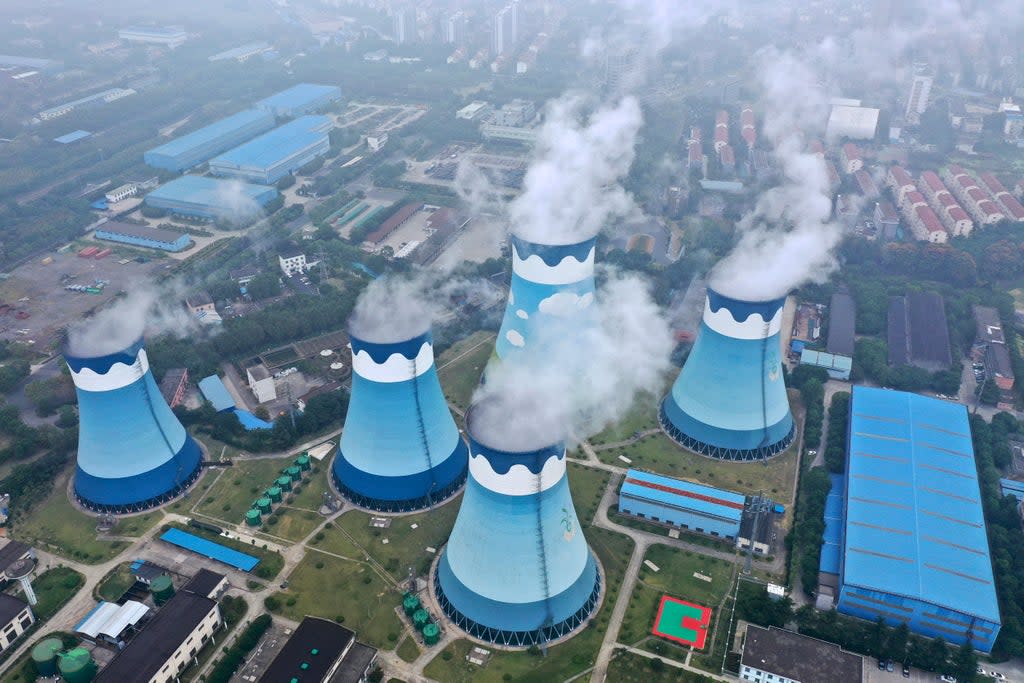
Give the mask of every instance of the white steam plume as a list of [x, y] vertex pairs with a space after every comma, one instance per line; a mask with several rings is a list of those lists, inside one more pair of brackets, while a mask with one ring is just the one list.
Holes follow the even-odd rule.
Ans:
[[535, 331], [530, 344], [544, 351], [530, 354], [530, 348], [488, 367], [486, 382], [474, 393], [473, 434], [486, 444], [504, 450], [530, 450], [566, 440], [575, 443], [618, 421], [640, 396], [658, 391], [670, 366], [669, 357], [674, 343], [666, 320], [650, 295], [648, 283], [636, 276], [611, 273], [592, 303], [590, 324], [582, 323], [578, 318], [566, 319], [564, 324], [553, 323]]
[[764, 65], [759, 75], [764, 90], [761, 105], [764, 112], [764, 133], [773, 145], [773, 153], [783, 173], [783, 183], [762, 193], [752, 211], [745, 215], [737, 225], [742, 235], [735, 247], [713, 270], [710, 277], [710, 286], [725, 295], [748, 300], [776, 299], [807, 281], [824, 281], [837, 266], [833, 250], [842, 237], [842, 227], [831, 220], [831, 190], [824, 160], [806, 149], [806, 140], [818, 134], [827, 114], [827, 98], [818, 83], [814, 70], [791, 53], [780, 53], [770, 49], [762, 52], [759, 61]]
[[180, 305], [185, 293], [178, 283], [159, 285], [143, 285], [134, 287], [128, 295], [102, 310], [92, 317], [72, 325], [68, 330], [68, 351], [75, 356], [90, 357], [100, 356], [121, 351], [135, 342], [144, 334], [153, 335], [171, 333], [180, 336], [194, 332], [197, 327], [195, 319]]
[[263, 209], [255, 200], [244, 192], [244, 183], [237, 180], [224, 180], [218, 184], [216, 195], [216, 201], [221, 208], [218, 213], [218, 218], [232, 224], [246, 224], [263, 215]]

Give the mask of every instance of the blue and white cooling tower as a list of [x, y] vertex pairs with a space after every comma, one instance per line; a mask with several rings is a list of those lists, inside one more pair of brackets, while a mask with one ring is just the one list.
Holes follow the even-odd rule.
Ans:
[[466, 476], [467, 448], [451, 415], [440, 385], [434, 361], [431, 334], [427, 331], [399, 342], [387, 343], [372, 342], [358, 336], [350, 326], [352, 361], [352, 389], [339, 449], [332, 468], [334, 482], [343, 495], [358, 505], [375, 510], [397, 512], [423, 508], [448, 498], [458, 490]]
[[166, 502], [182, 491], [199, 476], [202, 454], [198, 445], [186, 431], [164, 400], [151, 372], [143, 341], [140, 339], [126, 349], [100, 356], [76, 355], [66, 350], [65, 356], [76, 390], [80, 414], [77, 467], [74, 484], [75, 495], [85, 507], [115, 513], [136, 511]]
[[512, 234], [511, 245], [513, 262], [510, 292], [503, 320], [496, 343], [496, 355], [503, 360], [522, 349], [529, 349], [543, 326], [552, 331], [553, 323], [571, 329], [572, 321], [583, 316], [593, 303], [595, 286], [594, 281], [595, 237], [573, 244], [550, 245], [527, 241]]
[[600, 573], [578, 523], [567, 480], [565, 446], [560, 444], [509, 451], [485, 443], [475, 431], [472, 412], [468, 418], [470, 449], [469, 476], [457, 520], [436, 567], [435, 591], [443, 612], [460, 628], [478, 639], [510, 646], [526, 646], [561, 638], [581, 626], [595, 609], [600, 597]]
[[727, 297], [709, 288], [701, 325], [696, 341], [671, 391], [661, 404], [660, 421], [667, 434], [679, 444], [700, 454], [721, 459], [747, 461], [769, 458], [787, 449], [794, 437], [794, 426], [782, 373], [779, 337], [785, 298], [753, 302]]

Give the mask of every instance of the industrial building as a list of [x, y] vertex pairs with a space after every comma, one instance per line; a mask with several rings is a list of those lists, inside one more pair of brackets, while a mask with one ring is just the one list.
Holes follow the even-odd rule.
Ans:
[[475, 420], [476, 405], [467, 413], [467, 428], [470, 444], [469, 478], [453, 530], [437, 566], [433, 587], [442, 610], [456, 625], [473, 637], [508, 646], [524, 647], [564, 637], [585, 624], [600, 600], [601, 576], [577, 518], [568, 485], [565, 444], [544, 444], [534, 435], [491, 434]]
[[496, 356], [503, 360], [514, 354], [533, 348], [531, 341], [540, 327], [558, 325], [571, 330], [586, 318], [594, 297], [595, 238], [572, 244], [542, 244], [526, 240], [513, 233], [511, 237], [512, 259], [512, 273], [509, 298], [495, 347]]
[[209, 160], [210, 171], [215, 175], [235, 177], [254, 182], [269, 185], [329, 152], [330, 146], [328, 132], [334, 125], [328, 116], [302, 116]]
[[141, 339], [125, 349], [96, 355], [79, 353], [70, 348], [63, 353], [76, 389], [79, 411], [79, 433], [74, 491], [79, 502], [90, 509], [116, 513], [137, 511], [166, 502], [186, 489], [199, 475], [202, 456], [199, 446], [186, 431], [163, 399], [151, 372], [147, 355]]
[[311, 113], [323, 111], [333, 104], [341, 100], [341, 89], [336, 86], [301, 83], [257, 102], [255, 108], [269, 112], [279, 118], [289, 118]]
[[272, 129], [275, 124], [274, 116], [267, 111], [252, 109], [232, 115], [145, 152], [143, 161], [150, 166], [175, 172], [180, 172], [207, 161], [217, 155]]
[[181, 403], [184, 399], [189, 377], [188, 372], [186, 368], [170, 368], [165, 373], [159, 384], [161, 394], [164, 399], [172, 409]]
[[39, 111], [36, 115], [39, 119], [45, 121], [61, 117], [77, 109], [89, 106], [94, 106], [115, 101], [131, 95], [136, 94], [136, 90], [129, 88], [113, 88]]
[[175, 594], [157, 611], [155, 615], [139, 632], [95, 677], [95, 683], [171, 683], [177, 680], [181, 673], [196, 661], [198, 653], [223, 624], [216, 600], [183, 589]]
[[247, 382], [254, 395], [259, 404], [277, 399], [276, 386], [269, 370], [264, 364], [258, 364], [247, 368], [246, 371]]
[[122, 649], [127, 641], [134, 632], [137, 625], [148, 615], [150, 608], [143, 603], [133, 600], [128, 600], [123, 604], [102, 601], [85, 616], [73, 629], [76, 634], [92, 642], [105, 642]]
[[986, 375], [986, 381], [993, 380], [1000, 392], [1000, 399], [996, 407], [1002, 410], [1012, 410], [1014, 402], [1012, 391], [1015, 381], [1015, 375], [1006, 342], [999, 313], [995, 308], [975, 305], [973, 309], [976, 325], [976, 335], [975, 346], [983, 349], [983, 359]]
[[424, 207], [422, 202], [415, 202], [404, 205], [400, 208], [380, 225], [377, 229], [367, 235], [364, 241], [364, 244], [375, 247], [380, 246], [380, 244], [398, 228], [405, 223]]
[[172, 181], [149, 193], [145, 199], [146, 205], [165, 210], [175, 214], [211, 220], [239, 218], [248, 213], [254, 214], [279, 195], [274, 187], [218, 179], [201, 176], [186, 175]]
[[6, 651], [35, 621], [35, 617], [29, 605], [25, 602], [11, 595], [4, 593], [0, 593], [0, 652]]
[[738, 535], [745, 506], [746, 498], [741, 494], [641, 471], [629, 469], [620, 490], [618, 507], [620, 512], [710, 535], [733, 539]]
[[730, 460], [756, 460], [768, 458], [785, 451], [793, 440], [795, 428], [782, 375], [779, 335], [785, 298], [753, 302], [735, 299], [708, 288], [703, 316], [696, 341], [668, 396], [663, 400], [659, 414], [661, 425], [670, 438], [682, 446], [703, 455]]
[[833, 140], [844, 138], [855, 140], [870, 140], [875, 137], [880, 114], [880, 109], [857, 106], [841, 105], [832, 105], [826, 128], [826, 135], [828, 139]]
[[853, 389], [845, 486], [838, 603], [838, 611], [873, 621], [880, 617], [891, 626], [906, 622], [912, 632], [959, 645], [969, 641], [976, 651], [990, 652], [1001, 625], [967, 411], [963, 405], [899, 391], [859, 386]]
[[176, 26], [166, 27], [134, 26], [129, 26], [119, 30], [119, 38], [124, 41], [145, 43], [165, 46], [173, 49], [183, 44], [188, 38], [188, 34], [181, 28]]
[[189, 247], [192, 243], [191, 237], [187, 234], [161, 228], [157, 228], [114, 221], [109, 221], [98, 227], [95, 232], [96, 239], [116, 242], [129, 245], [156, 249], [172, 252], [179, 252]]
[[306, 616], [288, 638], [279, 652], [259, 679], [259, 683], [279, 683], [287, 681], [300, 681], [312, 683], [364, 683], [366, 675], [376, 658], [377, 649], [357, 641], [353, 631], [326, 619]]
[[740, 680], [756, 683], [858, 683], [866, 679], [863, 657], [857, 654], [845, 651], [838, 645], [776, 627], [765, 628], [748, 623], [744, 637], [740, 666]]
[[839, 380], [848, 381], [852, 370], [852, 357], [803, 348], [800, 354], [800, 364], [825, 369], [830, 378]]
[[904, 296], [890, 296], [887, 323], [888, 361], [891, 366], [911, 365], [934, 372], [949, 369], [952, 363], [950, 341], [943, 299], [936, 292], [911, 292]]
[[467, 448], [453, 419], [441, 388], [434, 362], [432, 338], [428, 329], [405, 340], [384, 336], [359, 321], [356, 314], [349, 323], [352, 358], [352, 388], [339, 449], [332, 468], [334, 483], [345, 497], [362, 506], [381, 511], [407, 511], [429, 506], [453, 495], [466, 479]]
[[856, 308], [854, 299], [847, 291], [832, 293], [829, 309], [829, 327], [826, 348], [828, 353], [852, 358], [854, 354], [856, 313]]

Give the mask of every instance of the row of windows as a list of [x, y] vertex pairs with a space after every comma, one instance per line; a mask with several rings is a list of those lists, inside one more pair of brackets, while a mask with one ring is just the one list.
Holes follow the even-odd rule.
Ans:
[[[666, 519], [662, 519], [655, 515], [647, 516], [646, 514], [638, 512], [633, 512], [623, 509], [622, 512], [644, 519], [649, 519], [652, 521], [665, 523], [680, 527], [688, 530], [692, 528], [686, 523], [678, 523], [672, 520]], [[712, 530], [708, 531], [700, 527], [693, 527], [692, 530], [702, 533], [717, 537], [723, 535], [716, 531]], [[735, 537], [727, 534], [723, 537], [731, 540]]]

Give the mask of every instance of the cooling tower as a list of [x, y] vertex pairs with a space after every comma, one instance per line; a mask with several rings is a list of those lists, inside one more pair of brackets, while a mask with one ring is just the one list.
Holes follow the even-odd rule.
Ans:
[[758, 460], [771, 457], [785, 450], [794, 438], [794, 427], [782, 374], [779, 336], [785, 299], [751, 302], [729, 298], [709, 288], [702, 320], [696, 341], [670, 393], [663, 401], [660, 412], [660, 421], [667, 434], [683, 447], [707, 456], [730, 460]]
[[531, 339], [542, 325], [554, 323], [570, 328], [573, 319], [583, 316], [593, 302], [595, 239], [564, 245], [550, 245], [530, 242], [512, 234], [511, 241], [513, 265], [510, 292], [502, 324], [496, 343], [496, 354], [501, 360], [518, 351], [531, 348]]
[[396, 343], [378, 343], [362, 339], [350, 323], [352, 359], [352, 390], [339, 450], [333, 466], [333, 478], [339, 490], [354, 503], [374, 510], [399, 512], [423, 508], [449, 497], [458, 490], [466, 476], [467, 449], [449, 410], [438, 379], [429, 330]]
[[472, 412], [468, 418], [470, 450], [469, 476], [458, 516], [447, 544], [437, 564], [434, 589], [442, 609], [455, 624], [476, 638], [509, 646], [525, 646], [561, 638], [583, 624], [599, 602], [600, 576], [577, 519], [566, 478], [566, 455], [564, 445], [516, 444], [516, 450], [505, 450], [486, 443], [476, 432]]
[[76, 390], [80, 414], [77, 465], [74, 488], [77, 499], [88, 508], [114, 513], [135, 511], [163, 503], [177, 495], [196, 479], [200, 472], [201, 451], [165, 402], [151, 372], [143, 341], [140, 339], [126, 349], [105, 355], [76, 355], [67, 350], [65, 356]]

